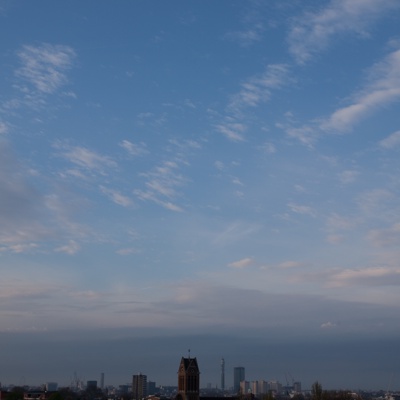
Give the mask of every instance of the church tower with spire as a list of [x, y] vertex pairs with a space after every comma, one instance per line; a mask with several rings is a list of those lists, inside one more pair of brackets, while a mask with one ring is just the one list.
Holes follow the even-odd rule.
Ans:
[[198, 367], [197, 358], [190, 358], [190, 352], [188, 358], [182, 357], [179, 367], [178, 374], [178, 393], [175, 400], [199, 400], [200, 390], [200, 372]]

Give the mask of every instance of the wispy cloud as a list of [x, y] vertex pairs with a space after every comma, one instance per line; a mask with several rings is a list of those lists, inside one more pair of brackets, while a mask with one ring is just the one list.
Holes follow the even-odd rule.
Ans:
[[387, 190], [378, 188], [379, 189], [374, 189], [366, 192], [360, 193], [357, 201], [360, 208], [368, 217], [368, 215], [377, 216], [378, 211], [382, 212], [386, 205], [392, 201], [394, 197], [394, 194]]
[[233, 95], [228, 105], [228, 110], [235, 112], [239, 111], [245, 107], [255, 107], [269, 100], [273, 89], [279, 88], [286, 84], [290, 81], [288, 64], [269, 64], [261, 75], [256, 75], [245, 81], [241, 85], [241, 90], [237, 93]]
[[279, 264], [278, 267], [281, 268], [285, 269], [298, 268], [304, 266], [304, 263], [297, 261], [293, 261], [293, 260], [291, 261], [286, 261]]
[[337, 324], [329, 321], [328, 322], [322, 323], [320, 327], [322, 328], [320, 329], [331, 329], [337, 327]]
[[387, 149], [391, 149], [399, 146], [400, 144], [400, 130], [393, 133], [384, 139], [379, 142], [380, 147]]
[[344, 171], [339, 174], [339, 178], [340, 182], [344, 184], [348, 184], [352, 183], [356, 180], [360, 173], [359, 171], [353, 170], [348, 170]]
[[225, 39], [233, 41], [239, 44], [240, 46], [245, 47], [249, 46], [262, 39], [262, 35], [265, 29], [264, 26], [264, 22], [262, 16], [263, 14], [257, 2], [250, 2], [245, 4], [249, 6], [245, 12], [242, 19], [242, 29], [227, 32], [224, 36]]
[[139, 250], [135, 248], [131, 247], [126, 247], [128, 248], [122, 248], [116, 251], [117, 254], [124, 256], [126, 256], [139, 253]]
[[377, 229], [373, 229], [368, 232], [368, 238], [373, 245], [380, 247], [395, 246], [400, 247], [400, 221], [387, 228]]
[[393, 10], [398, 9], [400, 6], [397, 0], [332, 0], [326, 7], [317, 12], [306, 12], [299, 17], [294, 19], [288, 36], [289, 50], [298, 63], [302, 64], [308, 61], [316, 54], [328, 47], [335, 37], [341, 37], [347, 34], [354, 34], [364, 37], [368, 37], [368, 30], [373, 23], [382, 16]]
[[7, 133], [8, 131], [8, 127], [5, 122], [0, 121], [0, 135], [3, 134]]
[[316, 212], [315, 211], [312, 207], [293, 203], [290, 203], [287, 205], [292, 212], [298, 214], [304, 215], [308, 215], [312, 217], [314, 217], [316, 216]]
[[[284, 130], [289, 137], [296, 139], [311, 148], [322, 133], [342, 133], [351, 131], [354, 126], [364, 119], [369, 117], [380, 108], [387, 105], [392, 104], [400, 99], [400, 50], [398, 49], [390, 53], [381, 61], [372, 66], [368, 71], [366, 80], [362, 88], [349, 96], [350, 100], [350, 105], [338, 109], [333, 112], [327, 117], [319, 117], [314, 119], [307, 124], [296, 127], [290, 117], [288, 122], [275, 124], [277, 127]], [[389, 148], [397, 145], [400, 141], [398, 132], [395, 132], [378, 144], [383, 148]], [[352, 179], [357, 175], [350, 176], [348, 171], [341, 178], [343, 183], [346, 183], [346, 177]]]
[[347, 230], [351, 229], [356, 225], [357, 221], [353, 218], [342, 216], [336, 213], [332, 213], [327, 219], [327, 229], [336, 231], [337, 230]]
[[65, 72], [70, 69], [76, 56], [75, 52], [70, 46], [59, 45], [43, 44], [39, 46], [25, 45], [17, 54], [22, 65], [16, 72], [16, 76], [21, 78], [33, 85], [37, 91], [48, 94], [53, 93], [68, 81]]
[[79, 244], [74, 240], [70, 240], [68, 243], [62, 246], [58, 247], [53, 251], [57, 252], [66, 253], [66, 254], [73, 255], [77, 253], [80, 249], [81, 248]]
[[[85, 233], [85, 229], [82, 225], [74, 223], [69, 214], [71, 206], [63, 195], [62, 200], [56, 193], [48, 194], [42, 193], [27, 177], [31, 176], [26, 167], [17, 163], [11, 149], [4, 143], [0, 143], [0, 251], [8, 251], [18, 253], [29, 253], [43, 251], [43, 247], [47, 248], [53, 246], [60, 241], [65, 241], [69, 238], [81, 238]], [[68, 252], [66, 246], [64, 250]]]
[[257, 224], [251, 224], [241, 221], [236, 221], [231, 223], [220, 231], [215, 234], [214, 244], [224, 246], [233, 244], [252, 236], [256, 234], [261, 230], [261, 226]]
[[82, 168], [82, 169], [103, 174], [107, 168], [116, 168], [117, 164], [111, 157], [104, 155], [98, 153], [85, 147], [79, 146], [71, 146], [68, 144], [60, 142], [56, 142], [53, 147], [60, 151], [60, 156], [61, 156], [70, 162]]
[[247, 128], [244, 124], [240, 123], [231, 123], [227, 122], [229, 123], [221, 124], [217, 125], [216, 128], [217, 130], [230, 140], [236, 142], [244, 141], [245, 139], [244, 135], [243, 134], [247, 129]]
[[275, 126], [285, 131], [288, 137], [296, 139], [308, 147], [312, 147], [317, 138], [317, 131], [313, 125], [304, 125], [300, 127], [294, 127], [290, 124], [286, 123], [277, 123]]
[[247, 108], [257, 107], [271, 98], [272, 91], [288, 84], [291, 80], [289, 73], [289, 67], [285, 64], [271, 64], [266, 67], [264, 72], [258, 75], [253, 76], [241, 83], [239, 91], [231, 96], [226, 108], [227, 114], [225, 118], [219, 123], [215, 125], [217, 131], [221, 133], [230, 140], [236, 142], [246, 141], [245, 134], [248, 128], [244, 121], [245, 117], [243, 111]]
[[354, 269], [348, 269], [333, 271], [326, 277], [326, 283], [330, 286], [347, 286], [351, 285], [372, 286], [400, 285], [400, 268], [378, 267], [364, 267], [366, 268]]
[[103, 193], [116, 204], [120, 205], [124, 207], [128, 207], [132, 205], [133, 205], [133, 201], [128, 197], [120, 193], [118, 190], [112, 189], [107, 188], [101, 185], [100, 188], [101, 192]]
[[135, 189], [133, 193], [142, 201], [149, 201], [161, 206], [171, 211], [180, 212], [184, 211], [185, 207], [177, 202], [184, 197], [183, 189], [191, 180], [182, 172], [190, 167], [190, 157], [196, 152], [202, 148], [201, 142], [189, 139], [180, 140], [176, 139], [169, 139], [167, 149], [168, 157], [148, 171], [140, 173], [139, 176], [144, 179], [144, 188], [139, 189]]
[[343, 132], [351, 130], [354, 124], [365, 118], [382, 106], [392, 103], [400, 98], [400, 50], [396, 50], [388, 55], [386, 58], [372, 67], [369, 74], [368, 81], [364, 88], [352, 96], [354, 100], [350, 105], [339, 109], [332, 113], [330, 117], [321, 123], [320, 127], [325, 130]]
[[229, 263], [228, 266], [232, 268], [241, 269], [246, 268], [254, 264], [254, 259], [249, 257], [250, 258], [246, 258]]
[[259, 23], [252, 27], [246, 30], [229, 32], [225, 34], [225, 38], [234, 41], [238, 42], [240, 46], [246, 47], [252, 45], [253, 43], [261, 40], [264, 29], [263, 24]]
[[145, 144], [141, 142], [136, 144], [132, 142], [127, 140], [123, 140], [118, 144], [127, 151], [130, 155], [134, 156], [138, 156], [146, 154], [148, 152], [147, 148]]
[[10, 147], [5, 142], [0, 142], [0, 247], [4, 250], [9, 249], [15, 252], [34, 249], [37, 241], [42, 237], [50, 234], [49, 230], [40, 223], [38, 217], [38, 211], [44, 199], [29, 181], [23, 177], [26, 173], [23, 167], [17, 163]]

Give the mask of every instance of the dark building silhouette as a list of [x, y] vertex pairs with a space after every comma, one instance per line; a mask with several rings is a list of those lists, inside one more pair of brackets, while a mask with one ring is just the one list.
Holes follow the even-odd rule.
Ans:
[[97, 390], [97, 380], [89, 380], [91, 381], [87, 381], [87, 389], [92, 390]]
[[132, 396], [134, 400], [141, 400], [147, 397], [147, 376], [142, 374], [138, 374], [140, 375], [133, 375], [132, 384]]
[[240, 382], [245, 380], [245, 368], [243, 367], [234, 367], [234, 383], [233, 387], [234, 393], [238, 393], [240, 390]]
[[225, 389], [225, 363], [224, 358], [221, 358], [221, 390], [224, 391]]
[[182, 357], [179, 367], [178, 374], [178, 393], [175, 400], [199, 400], [200, 388], [200, 372], [198, 367], [197, 358], [186, 358]]

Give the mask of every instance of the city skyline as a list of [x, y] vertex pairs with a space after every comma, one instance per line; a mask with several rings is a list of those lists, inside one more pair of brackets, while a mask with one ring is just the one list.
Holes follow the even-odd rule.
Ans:
[[17, 383], [26, 379], [65, 382], [76, 371], [86, 379], [103, 371], [111, 383], [141, 371], [161, 383], [175, 381], [176, 357], [189, 348], [199, 357], [202, 382], [221, 382], [220, 358], [224, 356], [228, 386], [234, 365], [245, 365], [248, 377], [281, 379], [288, 371], [306, 387], [318, 379], [324, 386], [369, 389], [388, 387], [391, 376], [400, 377], [400, 125], [400, 2], [396, 0], [203, 0], [40, 1], [0, 0], [0, 349], [0, 381]]

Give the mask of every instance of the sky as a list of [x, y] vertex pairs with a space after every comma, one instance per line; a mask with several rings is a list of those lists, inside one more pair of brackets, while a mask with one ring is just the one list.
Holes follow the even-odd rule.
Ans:
[[124, 384], [140, 371], [161, 385], [175, 385], [180, 358], [189, 353], [198, 359], [202, 385], [220, 386], [220, 358], [225, 357], [227, 387], [233, 384], [233, 366], [245, 366], [247, 380], [285, 380], [285, 375], [301, 381], [306, 390], [316, 379], [326, 388], [400, 390], [400, 2], [396, 0], [101, 0], [40, 1], [0, 0], [0, 383], [5, 384], [37, 384], [52, 380], [67, 386], [75, 373], [84, 380], [99, 379], [104, 371], [106, 384]]

